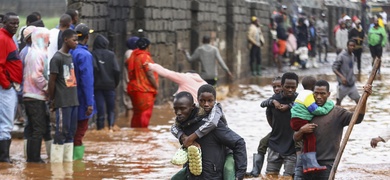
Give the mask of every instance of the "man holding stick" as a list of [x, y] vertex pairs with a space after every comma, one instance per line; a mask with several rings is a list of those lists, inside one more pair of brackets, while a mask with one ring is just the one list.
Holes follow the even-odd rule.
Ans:
[[[318, 163], [322, 166], [327, 166], [327, 170], [319, 172], [307, 174], [304, 174], [304, 179], [324, 179], [328, 180], [336, 156], [339, 150], [344, 127], [349, 125], [349, 124], [352, 119], [353, 113], [348, 111], [345, 109], [338, 106], [335, 106], [329, 113], [323, 116], [316, 116], [312, 119], [312, 123], [309, 123], [303, 126], [297, 131], [294, 134], [294, 140], [297, 141], [301, 140], [304, 134], [314, 132], [317, 139], [316, 144], [316, 151]], [[330, 95], [329, 88], [329, 83], [324, 80], [320, 80], [316, 82], [313, 93], [315, 100], [317, 105], [322, 106], [324, 105]], [[365, 102], [360, 109], [358, 113], [359, 114], [356, 123], [357, 124], [361, 123], [364, 117], [366, 108]], [[371, 84], [367, 84], [363, 87], [365, 92], [369, 95], [372, 93]]]

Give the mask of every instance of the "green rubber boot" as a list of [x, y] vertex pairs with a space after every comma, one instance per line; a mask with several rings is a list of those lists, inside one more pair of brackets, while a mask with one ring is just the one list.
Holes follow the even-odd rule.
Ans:
[[73, 160], [82, 160], [84, 155], [85, 147], [86, 146], [83, 145], [79, 146], [74, 146], [73, 156]]
[[262, 73], [261, 72], [262, 68], [261, 70], [261, 65], [257, 65], [257, 75], [260, 76], [261, 76]]

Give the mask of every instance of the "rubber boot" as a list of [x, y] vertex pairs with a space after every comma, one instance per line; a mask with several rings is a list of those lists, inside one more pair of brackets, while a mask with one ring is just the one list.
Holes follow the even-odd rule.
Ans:
[[24, 152], [23, 150], [24, 154], [24, 157], [27, 161], [27, 141], [29, 140], [25, 139], [24, 140]]
[[311, 58], [312, 64], [312, 65], [314, 68], [318, 68], [317, 60], [314, 56], [314, 58]]
[[73, 150], [74, 146], [73, 142], [71, 143], [65, 143], [64, 146], [63, 161], [66, 162], [72, 162], [73, 160]]
[[11, 163], [9, 155], [9, 150], [11, 142], [11, 140], [1, 140], [0, 143], [0, 162], [6, 162]]
[[79, 146], [74, 146], [73, 155], [73, 160], [82, 160], [84, 155], [85, 150], [85, 146], [83, 145]]
[[46, 163], [41, 159], [40, 154], [41, 156], [41, 148], [42, 140], [40, 139], [29, 139], [27, 142], [27, 162], [42, 163]]
[[261, 65], [257, 65], [257, 75], [260, 76], [261, 76]]
[[187, 168], [182, 168], [181, 170], [172, 176], [171, 180], [184, 180], [188, 179], [187, 176], [188, 176], [187, 172]]
[[101, 130], [104, 129], [104, 117], [102, 120], [98, 118], [96, 121], [97, 130]]
[[51, 147], [50, 158], [50, 162], [53, 163], [63, 163], [64, 151], [64, 145], [56, 144], [52, 144]]
[[301, 159], [302, 154], [298, 154], [300, 155], [297, 155], [296, 165], [295, 167], [294, 180], [303, 180], [303, 172], [302, 157]]
[[258, 154], [254, 153], [253, 156], [253, 168], [251, 172], [247, 172], [247, 176], [254, 177], [258, 177], [261, 172], [262, 166], [263, 166], [264, 158], [264, 154]]
[[230, 154], [226, 155], [224, 167], [223, 174], [223, 179], [226, 180], [235, 180], [235, 167], [234, 158], [232, 153], [228, 153]]
[[46, 151], [48, 158], [50, 158], [51, 150], [51, 146], [53, 142], [53, 140], [47, 140], [49, 141], [45, 141], [45, 145]]
[[316, 152], [310, 152], [302, 154], [301, 159], [302, 157], [303, 172], [305, 173], [309, 173], [314, 172], [323, 171], [327, 169], [326, 166], [320, 166], [317, 161], [316, 156]]

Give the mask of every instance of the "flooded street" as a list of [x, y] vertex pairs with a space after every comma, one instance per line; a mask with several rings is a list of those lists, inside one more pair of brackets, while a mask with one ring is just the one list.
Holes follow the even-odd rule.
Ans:
[[[118, 131], [110, 132], [106, 130], [101, 131], [89, 130], [84, 138], [85, 152], [84, 160], [71, 163], [55, 164], [38, 164], [26, 163], [23, 157], [23, 139], [13, 139], [10, 153], [13, 164], [0, 163], [0, 178], [5, 179], [168, 179], [182, 167], [170, 164], [170, 159], [180, 145], [170, 132], [170, 127], [173, 122], [173, 110], [170, 102], [155, 108], [149, 129], [135, 129], [129, 128], [129, 122], [122, 116], [117, 123], [122, 128]], [[368, 98], [367, 105], [368, 109], [363, 122], [359, 125], [354, 126], [350, 139], [346, 147], [336, 175], [336, 179], [390, 179], [390, 143], [381, 143], [374, 149], [370, 147], [370, 138], [390, 132], [389, 126], [390, 118], [390, 76], [389, 65], [390, 60], [386, 60], [383, 64], [381, 80], [373, 81], [373, 95]], [[248, 171], [252, 169], [252, 154], [256, 152], [259, 140], [271, 131], [265, 117], [265, 109], [260, 107], [260, 102], [273, 95], [272, 87], [269, 85], [273, 74], [269, 72], [266, 77], [249, 79], [230, 86], [227, 97], [219, 101], [222, 105], [230, 128], [242, 136], [246, 140], [248, 159]], [[316, 79], [326, 79], [330, 81], [331, 91], [331, 99], [335, 101], [336, 89], [337, 85], [333, 74], [328, 67], [302, 72], [296, 72], [301, 76], [309, 74], [319, 74]], [[360, 82], [357, 83], [358, 90], [362, 94], [362, 87], [367, 79], [369, 70], [364, 70]], [[345, 98], [342, 103], [343, 107], [351, 109], [356, 105], [350, 98]], [[42, 147], [42, 157], [48, 162], [44, 146]], [[265, 174], [266, 161], [261, 173]], [[302, 90], [301, 84], [297, 91]], [[323, 72], [314, 72], [318, 70]]]

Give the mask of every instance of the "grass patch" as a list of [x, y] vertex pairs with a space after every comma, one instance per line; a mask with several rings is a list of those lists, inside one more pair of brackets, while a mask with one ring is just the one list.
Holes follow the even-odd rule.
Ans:
[[[43, 21], [46, 28], [50, 30], [51, 29], [56, 27], [59, 23], [59, 21], [60, 17], [42, 17], [42, 21]], [[26, 16], [19, 16], [19, 22], [20, 20], [19, 27], [25, 26], [26, 24]]]

